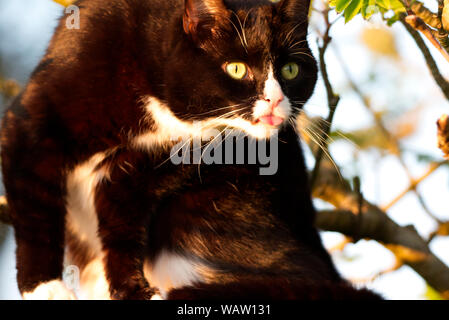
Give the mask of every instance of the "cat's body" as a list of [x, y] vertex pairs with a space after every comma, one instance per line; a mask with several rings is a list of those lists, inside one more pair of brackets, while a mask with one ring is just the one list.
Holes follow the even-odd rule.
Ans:
[[[187, 0], [185, 8], [182, 0], [89, 0], [76, 3], [81, 9], [81, 29], [66, 29], [63, 18], [46, 54], [24, 91], [5, 114], [2, 135], [2, 168], [17, 241], [18, 286], [27, 299], [40, 294], [45, 298], [70, 297], [70, 293], [63, 294], [60, 281], [65, 245], [69, 262], [81, 268], [81, 277], [88, 279], [93, 271], [104, 269], [111, 297], [117, 299], [150, 298], [157, 288], [167, 298], [254, 298], [377, 298], [371, 292], [354, 290], [340, 278], [322, 244], [313, 223], [314, 216], [303, 158], [296, 132], [287, 122], [311, 95], [316, 79], [316, 66], [306, 42], [308, 2], [299, 0], [285, 0], [275, 4], [265, 1]], [[172, 164], [169, 149], [177, 143], [173, 138], [199, 135], [197, 128], [231, 128], [255, 138], [274, 138], [272, 129], [279, 129], [277, 171], [272, 175], [260, 175], [260, 163], [223, 165]], [[297, 65], [301, 73], [294, 77]]]

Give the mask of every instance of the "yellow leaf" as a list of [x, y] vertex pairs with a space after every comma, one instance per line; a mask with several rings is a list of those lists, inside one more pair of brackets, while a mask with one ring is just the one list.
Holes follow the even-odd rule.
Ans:
[[426, 287], [426, 291], [424, 294], [425, 298], [426, 298], [429, 300], [444, 300], [444, 297], [437, 291], [427, 284]]
[[53, 0], [53, 1], [66, 7], [70, 5], [74, 2], [76, 1], [74, 0]]
[[361, 36], [362, 41], [366, 47], [376, 54], [396, 59], [399, 56], [397, 51], [395, 38], [393, 34], [390, 30], [386, 28], [376, 27], [368, 27], [363, 29]]

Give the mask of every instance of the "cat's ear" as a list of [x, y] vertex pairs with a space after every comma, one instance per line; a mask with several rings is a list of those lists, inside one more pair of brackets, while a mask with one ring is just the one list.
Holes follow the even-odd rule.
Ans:
[[195, 40], [200, 40], [209, 36], [214, 36], [219, 28], [224, 24], [224, 19], [230, 15], [222, 0], [185, 0], [185, 8], [183, 18], [183, 26], [185, 33], [190, 35]]
[[279, 9], [283, 16], [289, 20], [294, 21], [307, 20], [308, 17], [311, 0], [280, 0], [278, 4]]

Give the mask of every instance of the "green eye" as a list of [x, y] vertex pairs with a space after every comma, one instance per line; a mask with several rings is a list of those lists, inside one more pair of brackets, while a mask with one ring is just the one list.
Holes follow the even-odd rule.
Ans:
[[246, 77], [247, 73], [247, 68], [245, 64], [240, 62], [234, 62], [232, 63], [228, 63], [225, 68], [228, 75], [235, 79], [240, 80]]
[[293, 62], [289, 62], [291, 63], [288, 63], [282, 67], [281, 72], [282, 76], [287, 80], [292, 80], [296, 78], [298, 76], [299, 72], [299, 65]]

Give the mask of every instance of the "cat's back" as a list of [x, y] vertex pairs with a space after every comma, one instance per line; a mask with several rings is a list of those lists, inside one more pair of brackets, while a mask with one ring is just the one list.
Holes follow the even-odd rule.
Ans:
[[[74, 5], [79, 12], [68, 10], [61, 18], [49, 45], [46, 53], [30, 78], [30, 84], [37, 82], [42, 86], [49, 83], [59, 83], [58, 92], [64, 92], [65, 87], [77, 88], [83, 86], [91, 89], [101, 87], [101, 84], [114, 83], [121, 79], [120, 75], [129, 72], [134, 68], [146, 71], [149, 65], [153, 68], [157, 68], [164, 55], [161, 49], [165, 39], [171, 32], [172, 17], [180, 10], [182, 1], [176, 0], [145, 0], [141, 1], [133, 0], [117, 0], [113, 1], [91, 0], [79, 0]], [[95, 91], [90, 90], [89, 95], [96, 95]]]

